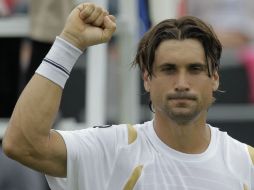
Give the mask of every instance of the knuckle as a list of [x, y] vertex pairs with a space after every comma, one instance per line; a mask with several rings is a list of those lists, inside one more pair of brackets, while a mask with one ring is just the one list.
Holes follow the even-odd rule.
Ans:
[[96, 10], [99, 12], [103, 12], [103, 8], [99, 6], [95, 8], [97, 9]]
[[89, 8], [94, 9], [95, 9], [95, 4], [91, 3], [88, 4]]
[[90, 14], [94, 11], [95, 7], [93, 4], [87, 4], [89, 5], [85, 6], [85, 9], [84, 7], [85, 12]]

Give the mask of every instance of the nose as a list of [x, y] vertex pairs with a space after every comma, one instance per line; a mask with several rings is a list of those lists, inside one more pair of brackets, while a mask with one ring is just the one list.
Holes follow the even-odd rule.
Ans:
[[175, 86], [175, 91], [189, 91], [190, 89], [188, 78], [186, 74], [184, 73], [182, 73], [178, 75], [176, 79]]

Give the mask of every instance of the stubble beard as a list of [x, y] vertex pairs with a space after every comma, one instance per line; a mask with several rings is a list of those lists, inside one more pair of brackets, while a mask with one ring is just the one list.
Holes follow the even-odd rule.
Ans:
[[176, 124], [181, 125], [187, 125], [192, 122], [197, 118], [201, 111], [197, 109], [192, 110], [188, 112], [184, 112], [174, 111], [173, 109], [169, 108], [168, 107], [165, 111], [167, 115], [168, 118], [170, 118], [170, 120], [174, 121]]
[[172, 107], [172, 106], [168, 104], [164, 104], [163, 111], [169, 119], [179, 125], [187, 125], [191, 123], [197, 119], [200, 114], [201, 114], [202, 110], [201, 105], [200, 107], [197, 101], [195, 105], [188, 105], [181, 107]]
[[206, 119], [206, 115], [209, 108], [214, 102], [214, 98], [213, 96], [210, 100], [208, 99], [202, 98], [205, 100], [201, 101], [197, 96], [193, 95], [187, 95], [183, 94], [184, 97], [193, 101], [194, 102], [178, 103], [173, 103], [171, 99], [177, 98], [181, 97], [180, 93], [175, 95], [168, 95], [161, 106], [157, 106], [153, 108], [155, 108], [155, 112], [159, 112], [170, 120], [174, 122], [179, 125], [187, 125], [196, 121], [201, 115], [205, 115], [203, 119]]

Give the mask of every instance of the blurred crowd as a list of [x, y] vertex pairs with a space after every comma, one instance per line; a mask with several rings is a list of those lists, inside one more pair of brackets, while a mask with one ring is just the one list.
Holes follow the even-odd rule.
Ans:
[[[22, 14], [29, 14], [29, 31], [27, 36], [17, 36], [19, 35], [11, 36], [6, 35], [4, 36], [0, 36], [0, 62], [1, 60], [0, 72], [1, 76], [0, 81], [0, 117], [9, 118], [11, 114], [18, 96], [24, 85], [28, 82], [44, 56], [45, 56], [55, 38], [55, 36], [59, 34], [65, 22], [67, 16], [74, 6], [74, 2], [71, 0], [27, 0], [0, 0], [0, 22], [8, 19], [12, 17], [17, 17]], [[27, 64], [23, 73], [22, 65]], [[18, 30], [14, 25], [12, 30]]]

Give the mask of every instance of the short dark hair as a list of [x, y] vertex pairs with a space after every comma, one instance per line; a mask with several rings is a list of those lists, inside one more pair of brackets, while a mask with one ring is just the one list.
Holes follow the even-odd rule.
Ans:
[[221, 55], [222, 50], [222, 46], [211, 26], [208, 25], [201, 20], [195, 17], [190, 16], [186, 16], [178, 19], [168, 19], [161, 22], [153, 27], [147, 32], [145, 34], [139, 43], [136, 56], [134, 60], [133, 65], [138, 65], [142, 73], [147, 70], [149, 76], [153, 76], [153, 64], [154, 60], [155, 52], [161, 42], [171, 39], [179, 40], [190, 39], [195, 39], [199, 41], [202, 45], [204, 49], [206, 61], [208, 72], [209, 78], [214, 71], [218, 71], [219, 67], [219, 63]]

